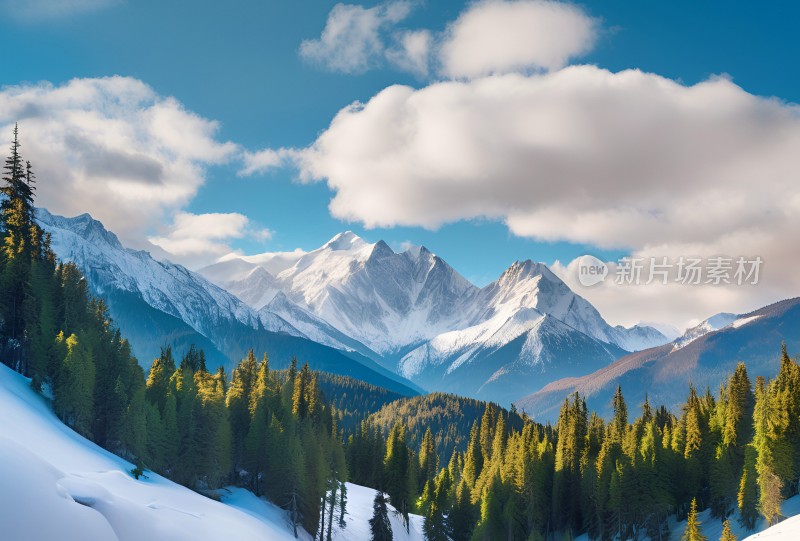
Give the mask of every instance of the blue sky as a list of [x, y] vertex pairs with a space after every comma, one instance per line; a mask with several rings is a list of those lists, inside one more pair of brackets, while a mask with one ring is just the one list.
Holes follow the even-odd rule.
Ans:
[[[146, 83], [158, 96], [175, 98], [188, 112], [219, 123], [216, 140], [233, 142], [246, 150], [308, 147], [329, 126], [336, 113], [354, 101], [365, 102], [392, 84], [404, 84], [419, 90], [444, 78], [435, 72], [427, 76], [409, 74], [385, 61], [361, 73], [340, 73], [300, 56], [301, 42], [320, 37], [335, 1], [249, 1], [225, 2], [83, 0], [71, 3], [36, 0], [28, 12], [20, 12], [20, 1], [0, 0], [0, 84], [9, 86], [46, 81], [57, 86], [74, 79], [122, 75]], [[596, 39], [589, 51], [569, 63], [592, 64], [614, 73], [631, 67], [689, 86], [722, 73], [745, 91], [756, 96], [775, 96], [787, 103], [800, 102], [800, 74], [794, 67], [800, 52], [796, 29], [800, 6], [793, 3], [758, 4], [743, 2], [587, 2], [574, 5], [596, 21]], [[181, 213], [240, 213], [273, 233], [269, 240], [254, 234], [224, 240], [229, 246], [247, 253], [317, 247], [341, 230], [350, 229], [372, 241], [383, 239], [398, 249], [404, 242], [423, 244], [446, 259], [464, 275], [482, 286], [517, 259], [567, 262], [587, 252], [609, 260], [643, 247], [633, 242], [600, 243], [585, 235], [543, 240], [510, 231], [502, 217], [456, 219], [432, 229], [403, 225], [366, 229], [363, 220], [343, 220], [332, 216], [327, 207], [335, 193], [325, 182], [299, 183], [295, 167], [276, 167], [244, 178], [237, 163], [221, 161], [205, 166], [199, 188], [179, 205]], [[437, 35], [471, 7], [471, 3], [427, 1], [413, 3], [409, 15], [385, 31], [385, 36], [408, 29], [426, 29]], [[367, 1], [359, 6], [372, 7], [381, 4]], [[70, 3], [71, 9], [53, 9]], [[155, 223], [153, 230], [169, 225]]]

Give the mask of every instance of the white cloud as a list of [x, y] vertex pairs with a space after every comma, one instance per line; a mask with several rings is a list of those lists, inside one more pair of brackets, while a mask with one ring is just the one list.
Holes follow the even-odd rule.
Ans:
[[23, 156], [31, 161], [38, 176], [37, 204], [59, 214], [72, 215], [89, 212], [122, 238], [123, 243], [138, 247], [147, 247], [145, 239], [155, 225], [165, 222], [192, 199], [205, 180], [206, 169], [212, 165], [225, 164], [240, 152], [235, 144], [217, 140], [218, 125], [187, 110], [173, 98], [161, 97], [145, 84], [133, 78], [111, 77], [96, 79], [76, 79], [57, 87], [48, 83], [7, 87], [0, 90], [0, 132], [9, 138], [14, 122], [19, 121]]
[[28, 22], [43, 20], [54, 19], [76, 14], [94, 11], [104, 8], [123, 3], [123, 0], [0, 0], [0, 10], [18, 20]]
[[[800, 238], [795, 222], [800, 208], [800, 189], [795, 178], [800, 166], [800, 106], [751, 95], [725, 78], [715, 78], [690, 86], [636, 70], [614, 73], [591, 66], [574, 66], [550, 73], [493, 76], [466, 82], [440, 82], [419, 90], [403, 86], [390, 86], [364, 104], [356, 103], [340, 111], [312, 146], [297, 155], [303, 181], [324, 180], [335, 193], [329, 207], [334, 217], [363, 223], [366, 227], [417, 226], [434, 228], [448, 222], [481, 217], [503, 220], [514, 234], [549, 241], [569, 241], [602, 247], [628, 249], [643, 255], [760, 255], [766, 260], [763, 286], [736, 290], [685, 288], [678, 291], [641, 288], [628, 295], [631, 307], [612, 296], [602, 302], [599, 292], [587, 295], [618, 322], [634, 323], [640, 319], [661, 320], [679, 308], [704, 317], [720, 310], [740, 311], [800, 292], [799, 262], [789, 247], [798, 245]], [[688, 312], [667, 322], [682, 326], [689, 317]]]
[[408, 31], [400, 33], [396, 36], [397, 43], [395, 47], [391, 48], [386, 51], [386, 56], [389, 61], [401, 70], [414, 74], [420, 77], [427, 77], [429, 70], [429, 60], [433, 39], [431, 32], [427, 30], [418, 30], [416, 31]]
[[335, 5], [330, 12], [320, 38], [303, 41], [300, 47], [300, 55], [308, 61], [316, 63], [331, 71], [337, 71], [347, 73], [361, 73], [381, 63], [386, 49], [383, 36], [384, 31], [407, 17], [411, 11], [411, 2], [395, 1], [368, 8], [358, 5], [344, 4], [340, 3]]
[[492, 74], [534, 69], [539, 70], [553, 70], [561, 68], [571, 59], [588, 52], [594, 45], [597, 34], [597, 21], [588, 16], [581, 8], [570, 4], [541, 0], [500, 1], [495, 0], [484, 0], [471, 6], [448, 28], [440, 52], [442, 71], [446, 76], [472, 78]]
[[266, 172], [271, 169], [277, 168], [292, 160], [296, 153], [296, 150], [282, 148], [277, 150], [268, 148], [255, 152], [244, 151], [242, 154], [243, 167], [238, 171], [238, 176], [249, 176]]
[[152, 236], [147, 240], [172, 255], [174, 259], [191, 267], [198, 267], [233, 251], [228, 244], [229, 240], [248, 237], [261, 241], [269, 240], [272, 235], [271, 231], [256, 226], [245, 216], [239, 213], [217, 213], [195, 214], [179, 211], [174, 217], [172, 225], [167, 228], [166, 234], [159, 236]]

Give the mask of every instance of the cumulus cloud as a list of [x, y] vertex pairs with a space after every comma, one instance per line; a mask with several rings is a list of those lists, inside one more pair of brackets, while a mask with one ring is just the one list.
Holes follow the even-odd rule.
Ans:
[[364, 72], [382, 62], [386, 48], [383, 35], [385, 30], [390, 28], [407, 17], [411, 11], [411, 2], [395, 1], [368, 8], [359, 5], [337, 4], [331, 9], [320, 38], [302, 41], [299, 52], [301, 56], [308, 61], [318, 64], [328, 70], [354, 74]]
[[235, 144], [217, 140], [218, 125], [187, 110], [175, 99], [159, 96], [152, 88], [133, 78], [111, 77], [95, 79], [76, 79], [59, 86], [46, 83], [7, 87], [0, 90], [0, 132], [10, 136], [14, 121], [20, 123], [22, 155], [32, 162], [39, 180], [37, 204], [59, 214], [74, 215], [88, 211], [121, 237], [126, 244], [138, 247], [147, 247], [145, 239], [155, 224], [163, 223], [190, 201], [204, 182], [208, 166], [226, 163], [240, 152]]
[[90, 12], [122, 3], [124, 0], [0, 0], [0, 10], [18, 20], [28, 22], [43, 20], [54, 19], [76, 14]]
[[251, 238], [261, 241], [270, 240], [272, 231], [257, 226], [245, 216], [239, 213], [217, 213], [195, 214], [179, 211], [174, 217], [173, 222], [162, 236], [149, 236], [150, 242], [166, 251], [179, 261], [192, 267], [199, 266], [233, 251], [228, 243], [231, 239]]
[[470, 5], [444, 31], [435, 33], [428, 29], [398, 30], [397, 25], [409, 16], [413, 4], [406, 1], [390, 2], [371, 8], [348, 4], [336, 4], [330, 13], [320, 38], [304, 41], [300, 48], [300, 56], [331, 71], [355, 74], [388, 64], [421, 78], [430, 76], [432, 56], [439, 75], [454, 78], [474, 78], [486, 75], [521, 71], [542, 71], [559, 69], [575, 58], [591, 50], [597, 38], [599, 23], [579, 7], [565, 3], [547, 0], [484, 0]]
[[[800, 292], [800, 280], [785, 252], [800, 241], [794, 221], [800, 210], [800, 193], [795, 176], [800, 167], [800, 106], [751, 95], [727, 79], [717, 77], [689, 86], [636, 69], [614, 73], [591, 66], [572, 66], [552, 73], [496, 75], [465, 82], [439, 82], [418, 90], [403, 86], [388, 87], [364, 104], [356, 103], [340, 111], [314, 144], [297, 155], [302, 180], [324, 180], [336, 194], [329, 205], [333, 216], [372, 227], [419, 226], [433, 229], [445, 223], [479, 217], [503, 220], [514, 234], [546, 241], [568, 241], [656, 256], [700, 255], [761, 255], [765, 260], [765, 280], [761, 287], [724, 292], [720, 287], [706, 294], [692, 288], [681, 289], [683, 296], [669, 292], [663, 314], [673, 313], [668, 304], [696, 311], [742, 310]], [[598, 292], [586, 295], [620, 319], [624, 310], [616, 299], [603, 302]], [[645, 308], [654, 289], [631, 291], [630, 300]], [[639, 319], [659, 320], [656, 308], [629, 312]]]
[[562, 68], [568, 61], [589, 51], [594, 45], [597, 35], [597, 21], [586, 14], [584, 10], [571, 4], [544, 0], [528, 0], [510, 1], [485, 0], [472, 5], [451, 24], [441, 45], [440, 58], [443, 73], [449, 77], [472, 78], [492, 74], [524, 70], [553, 70]]

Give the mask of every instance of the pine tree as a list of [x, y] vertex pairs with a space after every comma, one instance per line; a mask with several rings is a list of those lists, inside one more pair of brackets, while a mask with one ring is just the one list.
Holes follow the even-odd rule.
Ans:
[[55, 409], [59, 416], [70, 426], [83, 435], [91, 437], [90, 429], [94, 410], [93, 398], [95, 379], [95, 369], [93, 360], [90, 353], [80, 342], [77, 336], [73, 334], [65, 338], [62, 332], [57, 339], [57, 345], [63, 345], [62, 349], [65, 353], [61, 371], [57, 382], [56, 391]]
[[757, 380], [756, 393], [756, 402], [754, 412], [754, 422], [755, 434], [753, 443], [757, 452], [756, 469], [758, 476], [759, 498], [759, 510], [771, 526], [780, 519], [781, 493], [783, 489], [783, 479], [779, 472], [784, 472], [791, 467], [791, 457], [786, 448], [788, 442], [782, 440], [775, 430], [778, 425], [777, 418], [779, 414], [775, 410], [774, 398], [764, 379], [760, 376]]
[[170, 346], [162, 347], [160, 356], [153, 361], [148, 376], [146, 384], [147, 389], [146, 393], [148, 401], [156, 405], [163, 416], [171, 377], [176, 369]]
[[30, 163], [24, 163], [19, 151], [20, 146], [18, 125], [14, 127], [14, 139], [12, 143], [10, 156], [6, 159], [4, 167], [5, 174], [2, 179], [5, 183], [0, 190], [4, 196], [0, 209], [2, 213], [2, 220], [5, 227], [5, 251], [7, 259], [13, 259], [17, 256], [23, 254], [31, 255], [34, 243], [32, 235], [36, 230], [34, 215], [33, 194], [35, 189], [33, 185], [34, 177]]
[[468, 541], [472, 536], [478, 517], [475, 505], [471, 502], [469, 489], [465, 480], [462, 480], [456, 489], [455, 494], [454, 501], [445, 521], [447, 530], [453, 541]]
[[684, 532], [681, 538], [681, 541], [706, 541], [707, 538], [701, 533], [700, 527], [701, 523], [697, 520], [697, 503], [696, 498], [692, 498], [689, 514], [687, 518], [687, 524]]
[[754, 446], [751, 445], [746, 448], [745, 455], [745, 460], [737, 498], [738, 508], [740, 517], [739, 519], [741, 526], [750, 531], [754, 530], [758, 516], [758, 503], [759, 505], [756, 465], [756, 458], [757, 452]]
[[[251, 397], [260, 370], [254, 353], [251, 348], [246, 356], [232, 372], [231, 380], [226, 397], [226, 403], [229, 413], [233, 445], [232, 450], [232, 459], [235, 472], [242, 468], [244, 457], [245, 441], [250, 429], [252, 407], [251, 406]], [[261, 370], [267, 374], [269, 373], [268, 359], [265, 355]], [[262, 415], [261, 421], [265, 427], [270, 419], [265, 410]]]
[[420, 446], [419, 455], [419, 467], [418, 492], [421, 493], [426, 483], [434, 478], [438, 469], [439, 463], [438, 457], [436, 454], [433, 435], [429, 426], [424, 435]]
[[770, 401], [772, 405], [773, 419], [772, 431], [775, 439], [774, 460], [774, 473], [780, 478], [783, 489], [783, 495], [788, 497], [797, 493], [798, 477], [800, 470], [800, 395], [797, 391], [800, 387], [800, 366], [789, 357], [785, 341], [781, 348], [781, 365], [778, 375], [769, 387]]
[[389, 517], [386, 497], [383, 492], [378, 491], [374, 499], [373, 506], [373, 516], [369, 521], [372, 541], [392, 541], [393, 537], [391, 525]]
[[411, 512], [414, 498], [413, 493], [413, 473], [411, 461], [411, 451], [408, 446], [407, 433], [403, 424], [398, 421], [392, 428], [387, 441], [387, 449], [384, 461], [385, 467], [385, 479], [386, 491], [394, 507], [402, 517], [406, 528], [408, 528], [409, 514]]
[[737, 537], [733, 533], [731, 529], [730, 522], [729, 520], [725, 520], [723, 524], [723, 529], [721, 534], [720, 541], [737, 541]]

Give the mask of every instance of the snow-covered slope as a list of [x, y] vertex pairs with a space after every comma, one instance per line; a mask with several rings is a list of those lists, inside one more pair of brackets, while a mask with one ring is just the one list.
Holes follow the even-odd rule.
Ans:
[[[800, 496], [795, 496], [782, 503], [782, 513], [789, 518], [772, 527], [762, 518], [757, 521], [754, 532], [748, 531], [739, 524], [739, 516], [738, 511], [734, 511], [729, 517], [732, 533], [741, 541], [797, 541], [800, 537]], [[698, 520], [701, 532], [709, 541], [715, 541], [721, 538], [723, 527], [723, 521], [711, 515], [710, 508], [698, 513]], [[686, 520], [676, 521], [674, 516], [669, 518], [670, 535], [663, 541], [680, 541], [686, 528]], [[590, 541], [588, 534], [583, 534], [575, 538], [575, 541]], [[655, 541], [644, 535], [640, 536], [641, 541]]]
[[[732, 533], [740, 540], [752, 540], [757, 539], [775, 541], [795, 541], [800, 538], [800, 516], [795, 516], [800, 514], [800, 496], [795, 496], [782, 503], [781, 507], [783, 515], [792, 517], [771, 528], [764, 518], [759, 517], [754, 531], [759, 533], [749, 532], [739, 524], [739, 515], [737, 510], [729, 517]], [[723, 526], [721, 519], [713, 518], [709, 508], [697, 514], [700, 523], [701, 533], [711, 540], [717, 540], [721, 538]], [[670, 541], [680, 541], [686, 527], [686, 520], [670, 524], [671, 530]]]
[[[787, 519], [765, 530], [745, 538], [743, 541], [795, 541], [800, 539], [800, 515], [798, 514]], [[799, 513], [800, 509], [795, 509], [796, 512]], [[793, 500], [799, 498], [794, 496]], [[784, 507], [784, 514], [786, 512]]]
[[674, 345], [675, 349], [679, 349], [687, 345], [698, 338], [707, 334], [725, 327], [735, 321], [738, 315], [729, 313], [719, 313], [703, 321], [697, 325], [686, 330], [683, 335], [674, 340]]
[[[219, 491], [223, 503], [212, 500], [149, 471], [147, 479], [135, 480], [129, 473], [133, 465], [91, 443], [61, 423], [51, 411], [45, 399], [32, 391], [27, 380], [0, 363], [0, 480], [0, 538], [15, 541], [218, 541], [226, 539], [241, 541], [271, 541], [294, 540], [283, 510], [241, 488], [229, 487]], [[334, 534], [334, 539], [345, 541], [367, 539], [375, 491], [348, 483], [347, 526]], [[411, 515], [410, 534], [401, 526], [398, 518], [390, 513], [395, 540], [422, 541], [422, 517]], [[300, 540], [311, 541], [311, 536], [301, 530]]]

